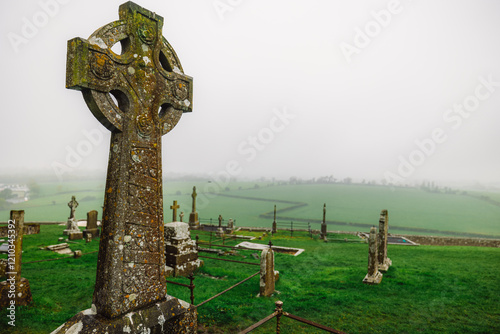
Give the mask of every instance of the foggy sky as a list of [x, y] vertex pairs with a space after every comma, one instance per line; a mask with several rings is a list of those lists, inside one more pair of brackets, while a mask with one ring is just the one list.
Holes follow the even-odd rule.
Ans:
[[[163, 172], [187, 173], [230, 174], [240, 177], [311, 177], [329, 175], [380, 180], [391, 176], [404, 184], [425, 179], [434, 180], [500, 182], [500, 130], [500, 3], [496, 1], [413, 1], [245, 0], [141, 0], [138, 4], [164, 17], [163, 34], [177, 52], [186, 74], [194, 78], [193, 112], [183, 115], [177, 126], [163, 138]], [[110, 134], [92, 115], [79, 92], [65, 89], [66, 42], [75, 37], [87, 38], [100, 27], [118, 19], [118, 6], [125, 1], [25, 0], [4, 2], [0, 16], [1, 93], [2, 101], [0, 143], [1, 169], [37, 168], [58, 169], [61, 175], [91, 169], [106, 170]], [[91, 133], [91, 141], [83, 132]]]

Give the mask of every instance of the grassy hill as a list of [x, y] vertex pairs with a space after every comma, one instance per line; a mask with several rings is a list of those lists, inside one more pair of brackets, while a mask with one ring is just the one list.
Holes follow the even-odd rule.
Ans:
[[[389, 210], [389, 228], [391, 233], [500, 237], [500, 206], [485, 200], [485, 196], [494, 201], [498, 198], [498, 194], [479, 193], [470, 195], [433, 193], [414, 188], [394, 188], [377, 186], [333, 184], [275, 185], [252, 182], [236, 182], [221, 186], [215, 183], [199, 182], [180, 182], [174, 181], [164, 183], [164, 202], [165, 222], [170, 220], [170, 205], [176, 199], [187, 217], [191, 209], [191, 192], [193, 186], [197, 186], [198, 193], [197, 210], [201, 219], [216, 218], [220, 213], [225, 219], [234, 218], [238, 226], [260, 226], [271, 227], [272, 219], [270, 213], [276, 203], [278, 210], [278, 220], [285, 222], [296, 221], [310, 221], [317, 229], [322, 218], [323, 203], [327, 203], [327, 219], [330, 230], [368, 231], [370, 226], [378, 224], [378, 215], [383, 208]], [[86, 211], [95, 210], [102, 212], [104, 181], [77, 181], [62, 184], [52, 183], [40, 183], [40, 197], [27, 202], [16, 204], [14, 209], [25, 209], [27, 221], [65, 221], [69, 214], [68, 202], [74, 194], [80, 204], [76, 212], [77, 219], [86, 219]], [[9, 216], [8, 210], [2, 210], [0, 214], [6, 221]]]

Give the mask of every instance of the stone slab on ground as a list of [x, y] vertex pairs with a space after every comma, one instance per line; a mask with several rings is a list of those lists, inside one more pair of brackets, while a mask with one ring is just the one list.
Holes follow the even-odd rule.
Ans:
[[[275, 251], [281, 253], [290, 254], [296, 256], [300, 255], [304, 250], [305, 249], [277, 246], [273, 245], [272, 248]], [[241, 248], [255, 250], [261, 250], [261, 251], [268, 248], [269, 246], [265, 244], [261, 244], [248, 242], [243, 242], [236, 245], [235, 248]]]

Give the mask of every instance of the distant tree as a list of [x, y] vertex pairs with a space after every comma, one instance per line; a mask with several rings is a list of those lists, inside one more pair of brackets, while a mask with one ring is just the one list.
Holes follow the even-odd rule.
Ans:
[[179, 189], [178, 191], [176, 191], [175, 195], [179, 196], [183, 194], [182, 193]]
[[12, 194], [12, 190], [8, 188], [5, 189], [0, 192], [0, 198], [5, 199], [3, 200], [8, 199], [9, 199], [15, 196], [13, 195]]

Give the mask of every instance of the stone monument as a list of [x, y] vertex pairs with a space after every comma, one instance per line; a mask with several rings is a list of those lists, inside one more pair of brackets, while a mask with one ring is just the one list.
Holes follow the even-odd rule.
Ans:
[[188, 224], [181, 222], [172, 222], [165, 225], [165, 237], [166, 269], [166, 275], [175, 277], [182, 276], [187, 277], [198, 268], [203, 265], [203, 261], [198, 260], [198, 252], [196, 242], [191, 239]]
[[233, 232], [235, 228], [234, 223], [234, 221], [231, 217], [228, 221], [227, 228], [228, 233], [233, 233]]
[[181, 208], [180, 207], [177, 203], [177, 202], [175, 199], [173, 202], [173, 204], [174, 205], [170, 206], [170, 209], [174, 210], [172, 212], [172, 222], [176, 222], [177, 220], [177, 209]]
[[70, 209], [70, 215], [68, 218], [66, 228], [63, 232], [64, 235], [67, 235], [70, 240], [73, 240], [82, 239], [83, 237], [82, 231], [79, 229], [78, 224], [75, 217], [75, 211], [79, 204], [76, 200], [76, 196], [72, 196], [72, 198], [70, 202], [68, 202], [68, 206]]
[[388, 224], [388, 210], [382, 210], [380, 214], [379, 224], [378, 241], [378, 270], [386, 272], [392, 264], [392, 261], [387, 256], [387, 246]]
[[381, 281], [383, 276], [378, 269], [377, 250], [377, 237], [376, 228], [372, 227], [370, 231], [369, 242], [368, 270], [367, 274], [363, 280], [363, 283], [368, 284], [379, 284]]
[[274, 205], [274, 219], [272, 225], [272, 234], [273, 234], [277, 233], [277, 229], [276, 214], [276, 205]]
[[87, 241], [87, 238], [90, 234], [90, 239], [98, 237], [100, 233], [97, 224], [97, 219], [98, 213], [96, 210], [92, 210], [87, 213], [87, 224], [86, 228], [83, 232], [83, 236]]
[[[192, 78], [184, 74], [182, 67], [174, 50], [162, 35], [163, 17], [132, 2], [126, 2], [119, 7], [119, 20], [106, 25], [94, 32], [88, 40], [77, 38], [68, 41], [66, 88], [81, 90], [89, 108], [97, 119], [112, 132], [104, 202], [102, 225], [95, 286], [92, 308], [81, 312], [52, 333], [195, 333], [197, 318], [196, 309], [187, 303], [166, 294], [162, 183], [161, 136], [173, 129], [184, 112], [192, 111]], [[120, 55], [114, 52], [111, 47], [118, 42], [122, 47]]]
[[224, 234], [224, 230], [222, 226], [222, 222], [223, 218], [222, 215], [219, 215], [218, 220], [219, 223], [218, 228], [216, 234], [218, 237], [222, 237]]
[[324, 203], [323, 212], [323, 220], [321, 226], [321, 232], [320, 237], [322, 240], [327, 241], [327, 232], [326, 215], [326, 203]]
[[259, 295], [267, 297], [272, 295], [275, 291], [275, 282], [280, 272], [274, 270], [274, 252], [272, 249], [272, 244], [273, 243], [269, 242], [269, 247], [263, 250], [260, 257], [261, 261], [260, 266], [260, 291]]
[[10, 307], [14, 304], [14, 307], [21, 306], [25, 306], [32, 302], [32, 297], [29, 282], [26, 278], [21, 278], [22, 249], [24, 222], [24, 211], [10, 211], [10, 219], [8, 223], [8, 229], [13, 232], [9, 234], [9, 252], [5, 272], [6, 281], [0, 282], [0, 309]]
[[193, 190], [193, 192], [191, 196], [192, 198], [192, 212], [190, 213], [189, 220], [189, 225], [190, 229], [198, 229], [200, 225], [198, 217], [198, 213], [196, 211], [196, 199], [197, 195], [196, 191], [196, 187], [194, 185]]
[[183, 222], [184, 213], [182, 210], [179, 216], [180, 218], [180, 222]]

